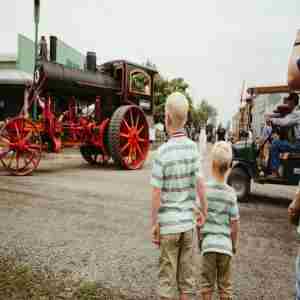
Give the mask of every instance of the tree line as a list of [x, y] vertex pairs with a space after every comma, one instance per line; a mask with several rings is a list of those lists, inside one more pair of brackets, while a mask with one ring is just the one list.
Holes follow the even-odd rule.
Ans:
[[194, 128], [199, 133], [201, 126], [206, 126], [209, 121], [212, 125], [216, 126], [217, 109], [212, 105], [205, 99], [203, 99], [199, 102], [195, 102], [192, 98], [188, 91], [189, 86], [183, 78], [175, 78], [170, 80], [162, 78], [155, 81], [154, 96], [154, 123], [164, 122], [164, 108], [167, 96], [176, 91], [183, 93], [186, 97], [189, 103], [189, 112], [187, 125]]

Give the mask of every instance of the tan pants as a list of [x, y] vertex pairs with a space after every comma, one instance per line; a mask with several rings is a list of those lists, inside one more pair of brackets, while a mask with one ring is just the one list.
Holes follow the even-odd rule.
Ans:
[[193, 270], [193, 230], [182, 233], [163, 235], [160, 236], [160, 251], [161, 249], [159, 264], [159, 296], [163, 298], [169, 298], [174, 299], [178, 294], [193, 294], [195, 291], [195, 284]]
[[202, 256], [201, 271], [201, 278], [200, 282], [201, 286], [201, 294], [213, 294], [216, 283], [218, 288], [219, 294], [221, 299], [232, 299], [233, 293], [232, 289], [231, 276], [231, 265], [232, 257], [228, 255], [212, 252], [206, 253]]

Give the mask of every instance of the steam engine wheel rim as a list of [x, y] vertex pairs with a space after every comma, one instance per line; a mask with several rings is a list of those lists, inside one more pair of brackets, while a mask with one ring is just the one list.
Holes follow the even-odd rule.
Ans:
[[109, 144], [111, 153], [114, 160], [125, 169], [134, 170], [141, 168], [146, 160], [150, 145], [149, 140], [149, 126], [145, 115], [139, 107], [134, 105], [127, 105], [119, 108], [113, 115], [110, 123], [109, 132]]

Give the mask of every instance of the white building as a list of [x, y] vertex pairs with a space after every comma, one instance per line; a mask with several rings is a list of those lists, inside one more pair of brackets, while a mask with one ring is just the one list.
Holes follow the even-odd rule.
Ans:
[[260, 95], [254, 99], [254, 104], [252, 110], [252, 125], [253, 133], [254, 137], [261, 136], [262, 132], [262, 130], [265, 124], [265, 120], [264, 115], [269, 112], [272, 112], [275, 108], [282, 100], [285, 95], [283, 94], [264, 94]]

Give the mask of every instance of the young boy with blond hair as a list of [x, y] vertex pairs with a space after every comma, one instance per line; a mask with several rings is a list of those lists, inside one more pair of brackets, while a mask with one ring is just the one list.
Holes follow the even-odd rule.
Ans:
[[206, 196], [208, 204], [208, 214], [205, 224], [199, 229], [201, 238], [202, 239], [200, 244], [202, 257], [201, 270], [201, 294], [203, 300], [212, 300], [215, 286], [217, 284], [220, 300], [231, 300], [233, 296], [231, 277], [232, 256], [236, 252], [239, 232], [239, 211], [235, 191], [225, 183], [226, 174], [230, 167], [232, 159], [232, 150], [230, 144], [222, 141], [215, 144], [212, 150], [212, 175], [213, 179], [206, 184]]
[[183, 94], [176, 92], [167, 97], [165, 108], [165, 125], [170, 139], [159, 148], [153, 161], [151, 184], [153, 188], [152, 193], [152, 239], [155, 244], [159, 245], [160, 249], [159, 270], [159, 295], [161, 299], [177, 299], [177, 295], [180, 294], [180, 300], [186, 300], [190, 299], [190, 295], [195, 293], [193, 267], [193, 235], [194, 221], [193, 208], [195, 204], [197, 195], [201, 202], [202, 212], [200, 215], [200, 222], [203, 221], [207, 210], [207, 204], [205, 198], [205, 188], [201, 170], [199, 153], [196, 144], [187, 137], [184, 130], [184, 126], [186, 122], [189, 105], [187, 100]]

